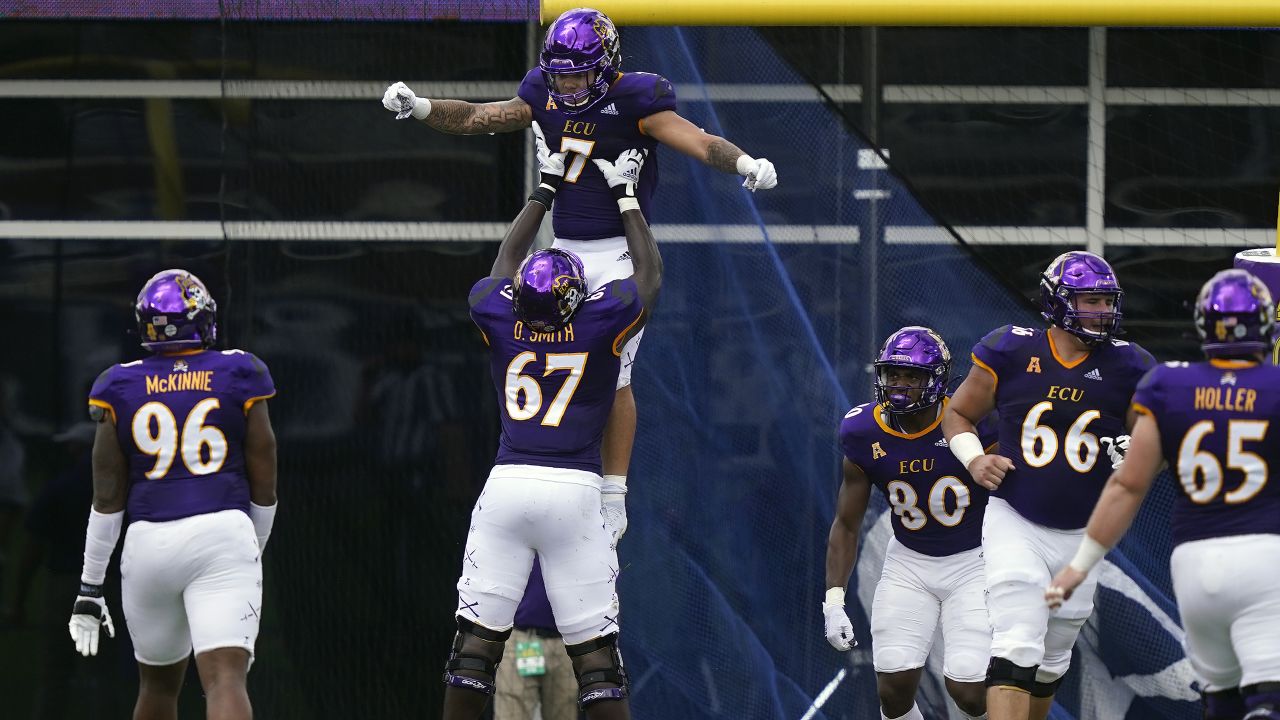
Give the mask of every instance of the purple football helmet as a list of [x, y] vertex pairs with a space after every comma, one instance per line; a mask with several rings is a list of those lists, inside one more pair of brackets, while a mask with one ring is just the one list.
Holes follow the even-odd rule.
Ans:
[[[584, 111], [605, 95], [620, 66], [620, 46], [618, 33], [612, 21], [605, 14], [590, 8], [576, 8], [564, 12], [549, 26], [539, 58], [539, 63], [549, 95], [562, 112], [571, 115]], [[559, 91], [555, 76], [591, 72], [595, 73], [594, 79], [588, 75], [589, 82], [582, 90], [567, 94]]]
[[[951, 354], [944, 340], [932, 329], [920, 326], [906, 326], [888, 336], [875, 362], [875, 399], [892, 414], [906, 414], [935, 406], [942, 400], [950, 380]], [[889, 383], [886, 371], [889, 367], [919, 370], [929, 375], [919, 399], [912, 401], [911, 392], [919, 388], [907, 385], [894, 385]]]
[[[1055, 258], [1041, 276], [1040, 286], [1042, 315], [1048, 321], [1060, 327], [1090, 345], [1095, 345], [1109, 339], [1119, 333], [1123, 292], [1111, 266], [1100, 256], [1084, 251], [1070, 251]], [[1103, 312], [1078, 310], [1077, 299], [1081, 294], [1104, 294], [1113, 296], [1114, 304], [1111, 310]], [[1103, 320], [1105, 326], [1100, 330], [1086, 328], [1082, 320]]]
[[1219, 272], [1202, 286], [1194, 310], [1194, 320], [1203, 351], [1207, 357], [1241, 357], [1269, 351], [1273, 340], [1276, 309], [1269, 291], [1264, 283], [1246, 270], [1230, 269]]
[[523, 261], [514, 278], [512, 299], [514, 314], [535, 332], [557, 332], [569, 323], [586, 295], [587, 286], [582, 262], [574, 253], [557, 248], [549, 248], [534, 252]]
[[209, 348], [216, 342], [216, 303], [201, 280], [183, 269], [170, 269], [158, 273], [145, 283], [137, 297], [135, 305], [135, 317], [142, 346], [154, 352]]

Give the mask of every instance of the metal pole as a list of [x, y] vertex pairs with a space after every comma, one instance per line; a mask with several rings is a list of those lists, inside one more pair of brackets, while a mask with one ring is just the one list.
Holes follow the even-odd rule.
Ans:
[[[881, 231], [879, 213], [880, 169], [872, 169], [868, 171], [870, 190], [867, 205], [866, 231], [861, 240], [866, 249], [864, 266], [867, 295], [867, 321], [865, 349], [863, 357], [867, 359], [866, 372], [871, 372], [871, 360], [878, 353], [879, 317], [879, 289], [878, 284], [880, 235]], [[862, 108], [862, 118], [864, 131], [873, 146], [879, 147], [880, 103], [882, 92], [879, 76], [878, 27], [863, 27], [862, 32], [863, 47]]]
[[1086, 217], [1087, 250], [1101, 256], [1105, 250], [1106, 153], [1106, 27], [1094, 27], [1089, 29], [1089, 70]]

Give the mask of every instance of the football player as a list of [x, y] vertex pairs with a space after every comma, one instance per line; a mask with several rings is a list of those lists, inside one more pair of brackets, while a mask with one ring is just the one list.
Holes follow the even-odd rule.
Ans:
[[1280, 443], [1269, 424], [1280, 423], [1280, 369], [1263, 361], [1273, 341], [1275, 309], [1266, 285], [1245, 270], [1233, 269], [1219, 272], [1201, 288], [1193, 315], [1207, 361], [1165, 363], [1149, 371], [1138, 386], [1132, 405], [1139, 416], [1124, 464], [1111, 476], [1091, 516], [1074, 558], [1053, 580], [1045, 595], [1052, 609], [1070, 601], [1091, 570], [1128, 529], [1159, 470], [1166, 460], [1182, 490], [1175, 500], [1171, 520], [1174, 548], [1171, 559], [1173, 588], [1185, 630], [1187, 655], [1202, 688], [1206, 720], [1280, 719], [1280, 581], [1271, 569], [1280, 566], [1280, 485], [1269, 482], [1271, 469], [1280, 466]]
[[[1114, 465], [1122, 461], [1134, 415], [1128, 405], [1139, 380], [1155, 360], [1140, 346], [1117, 339], [1123, 294], [1113, 269], [1101, 256], [1075, 250], [1056, 257], [1040, 277], [1042, 315], [1050, 325], [1048, 330], [1007, 325], [992, 331], [972, 349], [974, 365], [944, 413], [943, 429], [952, 451], [978, 484], [993, 491], [982, 526], [988, 607], [993, 630], [991, 657], [987, 672], [987, 709], [992, 720], [1045, 720], [1070, 661], [1071, 651], [1080, 629], [1092, 611], [1097, 578], [1091, 576], [1074, 598], [1051, 617], [1043, 601], [1043, 589], [1054, 571], [1066, 563], [1079, 540], [1090, 511]], [[999, 451], [988, 455], [973, 428], [994, 409], [999, 413]]]
[[[635, 195], [645, 218], [651, 217], [650, 204], [659, 176], [656, 148], [660, 142], [716, 169], [744, 176], [744, 186], [753, 191], [773, 188], [778, 183], [774, 167], [766, 158], [754, 159], [726, 139], [707, 133], [678, 114], [673, 86], [664, 77], [644, 72], [622, 72], [619, 34], [608, 16], [589, 7], [565, 11], [548, 27], [537, 65], [526, 74], [515, 97], [505, 102], [483, 103], [419, 98], [403, 82], [390, 85], [383, 96], [383, 106], [405, 118], [411, 115], [438, 131], [457, 134], [508, 132], [539, 125], [552, 152], [567, 153], [567, 167], [553, 212], [554, 247], [570, 250], [582, 260], [591, 293], [613, 280], [631, 276], [633, 269], [621, 219], [604, 176], [593, 165], [592, 158], [612, 159], [628, 148], [648, 151]], [[636, 426], [636, 405], [630, 385], [632, 366], [643, 333], [634, 333], [624, 349], [617, 385], [618, 391], [603, 442], [605, 492], [623, 497]]]
[[550, 153], [539, 137], [540, 185], [504, 237], [490, 276], [477, 282], [470, 294], [471, 313], [490, 349], [492, 379], [497, 392], [502, 431], [495, 465], [474, 508], [458, 586], [457, 632], [445, 673], [444, 719], [479, 718], [494, 689], [495, 674], [536, 554], [540, 560], [546, 591], [579, 685], [578, 703], [590, 720], [630, 718], [626, 678], [618, 645], [617, 557], [615, 543], [622, 530], [618, 509], [622, 499], [602, 494], [601, 441], [613, 401], [623, 346], [645, 323], [657, 297], [663, 269], [657, 247], [635, 197], [646, 155], [642, 149], [627, 149], [614, 161], [594, 160], [610, 188], [627, 237], [636, 272], [591, 291], [581, 261], [570, 251], [553, 247], [525, 256], [566, 172], [564, 153]]
[[894, 536], [888, 545], [871, 612], [873, 658], [883, 719], [924, 720], [914, 700], [939, 620], [945, 643], [944, 671], [946, 688], [965, 718], [985, 718], [985, 669], [990, 652], [991, 634], [985, 609], [981, 529], [989, 491], [973, 484], [948, 448], [940, 429], [951, 368], [951, 354], [942, 338], [930, 328], [909, 325], [888, 336], [875, 362], [875, 403], [864, 403], [851, 409], [840, 424], [839, 435], [844, 454], [842, 483], [826, 550], [827, 595], [823, 607], [827, 640], [839, 651], [857, 644], [844, 605], [845, 588], [856, 558], [860, 528], [873, 484], [888, 499]]
[[94, 497], [87, 530], [81, 585], [68, 628], [77, 650], [86, 656], [97, 654], [101, 626], [114, 636], [114, 627], [101, 590], [106, 568], [121, 531], [126, 508], [130, 520], [121, 556], [122, 602], [139, 665], [140, 683], [134, 718], [176, 719], [178, 696], [193, 649], [211, 717], [246, 719], [253, 715], [245, 685], [262, 614], [262, 556], [276, 513], [276, 445], [266, 401], [277, 392], [265, 363], [243, 350], [215, 351], [217, 305], [202, 282], [184, 269], [159, 272], [144, 285], [134, 305], [137, 325], [148, 358], [110, 367], [94, 382], [89, 399], [90, 416], [98, 423], [92, 454]]

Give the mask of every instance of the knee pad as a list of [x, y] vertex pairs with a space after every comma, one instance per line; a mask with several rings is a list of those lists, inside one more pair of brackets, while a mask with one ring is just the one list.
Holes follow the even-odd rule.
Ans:
[[[499, 663], [502, 657], [506, 641], [512, 630], [496, 631], [478, 625], [464, 618], [456, 617], [458, 628], [443, 678], [446, 685], [473, 691], [492, 696], [495, 691], [494, 681]], [[456, 674], [457, 670], [466, 670], [482, 677]]]
[[1030, 693], [1033, 697], [1044, 698], [1053, 697], [1056, 693], [1064, 678], [1060, 677], [1055, 680], [1047, 682], [1036, 680], [1033, 684]]
[[1244, 700], [1238, 687], [1222, 691], [1202, 693], [1203, 716], [1204, 720], [1240, 720], [1245, 712]]
[[573, 645], [566, 645], [566, 652], [570, 657], [579, 686], [579, 709], [583, 710], [595, 702], [606, 700], [622, 701], [628, 696], [627, 679], [620, 652], [617, 647], [617, 632]]
[[999, 686], [1014, 687], [1030, 693], [1034, 689], [1035, 683], [1036, 667], [1020, 666], [1002, 657], [992, 657], [988, 666], [986, 680], [987, 687], [995, 687]]
[[1243, 720], [1280, 720], [1280, 682], [1265, 682], [1242, 687], [1240, 692], [1244, 699], [1244, 705], [1247, 712], [1243, 715]]

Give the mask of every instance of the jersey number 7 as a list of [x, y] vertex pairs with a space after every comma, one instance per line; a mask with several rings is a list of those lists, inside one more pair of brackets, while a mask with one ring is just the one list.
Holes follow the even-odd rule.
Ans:
[[[543, 398], [541, 387], [533, 377], [521, 373], [527, 365], [537, 359], [537, 354], [531, 351], [525, 351], [513, 358], [507, 369], [504, 395], [507, 413], [513, 420], [522, 421], [533, 419], [542, 409]], [[568, 375], [548, 407], [545, 415], [541, 421], [541, 426], [558, 427], [581, 380], [589, 353], [547, 353], [543, 378], [556, 371], [568, 371]]]

